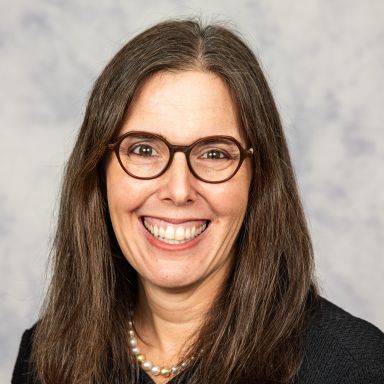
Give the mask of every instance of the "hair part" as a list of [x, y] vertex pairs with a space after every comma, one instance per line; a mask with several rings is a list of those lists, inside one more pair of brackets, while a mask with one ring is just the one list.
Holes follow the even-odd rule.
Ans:
[[160, 71], [200, 70], [214, 73], [226, 82], [236, 104], [244, 137], [254, 149], [252, 178], [246, 215], [237, 239], [234, 266], [223, 288], [210, 309], [208, 315], [186, 357], [194, 355], [204, 347], [204, 357], [196, 359], [188, 371], [189, 383], [289, 382], [298, 371], [302, 357], [302, 336], [316, 303], [317, 291], [313, 276], [313, 253], [309, 233], [300, 200], [285, 138], [273, 97], [256, 57], [239, 35], [219, 23], [204, 26], [199, 19], [174, 19], [159, 23], [133, 38], [117, 53], [95, 82], [77, 140], [66, 167], [63, 181], [57, 229], [52, 252], [53, 277], [35, 332], [32, 359], [36, 375], [42, 384], [62, 382], [85, 383], [125, 382], [138, 383], [138, 367], [127, 346], [127, 324], [129, 312], [136, 306], [137, 288], [136, 274], [123, 255], [116, 241], [110, 221], [106, 197], [103, 163], [107, 145], [118, 133], [128, 107], [138, 88], [149, 76]]

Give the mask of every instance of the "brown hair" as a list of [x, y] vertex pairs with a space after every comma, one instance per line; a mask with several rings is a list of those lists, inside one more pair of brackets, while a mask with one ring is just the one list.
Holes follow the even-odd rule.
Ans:
[[137, 382], [138, 368], [127, 347], [127, 319], [129, 311], [134, 308], [137, 290], [136, 274], [123, 256], [114, 236], [109, 217], [105, 191], [103, 161], [107, 145], [118, 133], [126, 110], [140, 84], [153, 73], [160, 71], [183, 71], [192, 69], [213, 72], [226, 82], [236, 102], [245, 138], [254, 149], [253, 164], [254, 173], [250, 188], [247, 212], [236, 243], [236, 256], [234, 266], [225, 285], [214, 302], [189, 354], [204, 348], [203, 356], [194, 360], [193, 366], [187, 371], [190, 383], [241, 383], [290, 382], [300, 367], [303, 333], [318, 297], [313, 278], [313, 251], [280, 119], [272, 95], [257, 59], [239, 35], [221, 24], [203, 26], [201, 20], [183, 19], [162, 22], [148, 29], [128, 42], [109, 63], [95, 83], [76, 143], [67, 165], [63, 183], [57, 230], [53, 250], [53, 277], [35, 333], [32, 358], [36, 374], [42, 383], [133, 383]]

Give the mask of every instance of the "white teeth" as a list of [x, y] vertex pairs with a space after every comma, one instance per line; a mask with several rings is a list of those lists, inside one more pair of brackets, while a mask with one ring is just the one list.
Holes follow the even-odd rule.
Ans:
[[150, 224], [144, 220], [144, 225], [152, 235], [163, 242], [171, 244], [181, 244], [193, 239], [198, 236], [206, 229], [207, 225], [206, 223], [199, 227], [194, 226], [186, 228], [179, 226], [174, 226], [168, 225], [165, 229], [160, 226]]
[[173, 240], [174, 238], [175, 231], [173, 227], [169, 226], [168, 226], [165, 232], [165, 238], [167, 238], [169, 240]]
[[185, 234], [184, 229], [183, 227], [179, 227], [176, 229], [175, 236], [175, 240], [184, 240], [185, 238]]

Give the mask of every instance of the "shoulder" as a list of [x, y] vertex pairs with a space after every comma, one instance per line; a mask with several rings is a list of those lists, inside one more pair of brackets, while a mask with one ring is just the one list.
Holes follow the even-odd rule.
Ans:
[[299, 375], [298, 383], [324, 383], [365, 383], [378, 384], [384, 382], [384, 335], [378, 328], [366, 321], [353, 316], [324, 298], [320, 298], [318, 310], [310, 324], [305, 337], [304, 354], [303, 362]]
[[14, 368], [11, 384], [31, 384], [36, 383], [33, 381], [32, 368], [30, 362], [34, 330], [35, 330], [35, 325], [33, 327], [25, 331], [22, 336], [18, 354]]

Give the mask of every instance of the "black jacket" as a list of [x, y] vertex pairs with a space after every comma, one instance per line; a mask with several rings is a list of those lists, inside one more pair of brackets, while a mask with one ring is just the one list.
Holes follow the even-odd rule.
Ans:
[[[363, 320], [353, 316], [321, 297], [319, 310], [317, 316], [313, 319], [305, 338], [304, 359], [294, 384], [384, 384], [384, 335], [378, 328]], [[29, 361], [33, 332], [33, 328], [24, 332], [22, 338], [19, 352], [13, 374], [12, 383], [17, 384], [37, 384], [32, 381], [29, 371]], [[153, 382], [145, 372], [140, 370], [140, 384], [153, 384]]]

